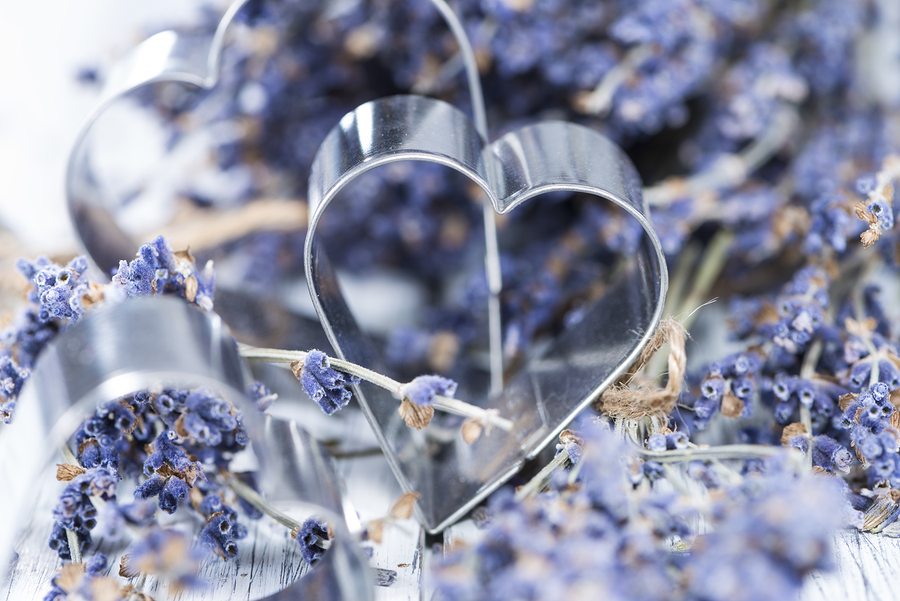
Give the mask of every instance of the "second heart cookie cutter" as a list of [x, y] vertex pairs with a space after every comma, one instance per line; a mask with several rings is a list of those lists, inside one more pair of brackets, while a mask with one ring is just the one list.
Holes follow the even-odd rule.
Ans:
[[[439, 531], [465, 514], [557, 436], [566, 425], [634, 362], [662, 316], [668, 276], [662, 247], [652, 227], [636, 170], [618, 147], [597, 132], [582, 126], [560, 121], [538, 123], [515, 130], [489, 144], [464, 113], [439, 100], [417, 96], [395, 96], [366, 103], [345, 116], [323, 141], [312, 167], [309, 192], [311, 213], [305, 248], [306, 279], [319, 317], [338, 356], [376, 370], [386, 369], [383, 354], [360, 329], [342, 293], [335, 271], [317, 234], [317, 227], [335, 198], [356, 178], [375, 168], [398, 161], [419, 161], [442, 165], [466, 176], [484, 192], [497, 214], [509, 212], [543, 194], [561, 192], [586, 194], [620, 207], [643, 228], [642, 242], [625, 276], [599, 300], [590, 305], [577, 326], [564, 329], [539, 356], [533, 358], [499, 390], [482, 399], [465, 399], [515, 422], [510, 433], [495, 431], [469, 447], [458, 435], [450, 440], [406, 429], [397, 411], [397, 401], [389, 391], [364, 383], [355, 386], [358, 398], [403, 489], [419, 494], [417, 516], [430, 532]], [[486, 255], [496, 252], [487, 244]]]
[[[66, 176], [66, 194], [70, 218], [82, 244], [94, 263], [107, 275], [118, 266], [119, 261], [133, 255], [140, 244], [121, 225], [116, 210], [123, 201], [105, 190], [92, 165], [91, 154], [98, 122], [113, 104], [146, 93], [149, 87], [161, 83], [175, 83], [194, 90], [212, 90], [219, 84], [223, 50], [230, 30], [250, 0], [234, 0], [226, 9], [212, 34], [179, 32], [172, 30], [159, 32], [141, 43], [111, 70], [98, 103], [78, 134], [69, 157]], [[482, 89], [474, 51], [459, 18], [446, 0], [427, 0], [437, 11], [458, 44], [471, 101], [471, 110], [476, 127], [482, 136], [487, 136], [487, 121]], [[285, 308], [294, 311], [298, 307], [280, 301], [291, 301], [291, 294], [281, 294], [278, 299], [262, 299], [244, 293], [242, 281], [235, 289], [219, 290], [218, 309], [235, 328], [243, 313], [250, 311], [279, 311]], [[500, 270], [496, 250], [487, 257], [490, 291], [489, 305], [491, 345], [496, 349], [500, 344], [499, 304]], [[302, 340], [322, 338], [317, 326], [298, 316], [291, 316], [292, 327], [303, 331]], [[271, 344], [283, 344], [293, 339], [274, 328], [265, 334]], [[488, 204], [482, 208], [486, 232], [495, 231], [494, 212]], [[496, 362], [492, 369], [495, 387], [500, 388], [501, 362]], [[496, 248], [496, 240], [488, 239], [488, 245]]]

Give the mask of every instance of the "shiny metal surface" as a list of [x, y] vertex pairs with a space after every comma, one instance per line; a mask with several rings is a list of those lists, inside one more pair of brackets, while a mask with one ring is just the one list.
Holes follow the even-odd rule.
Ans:
[[631, 364], [661, 318], [668, 276], [660, 244], [648, 220], [639, 178], [630, 162], [614, 144], [590, 129], [565, 122], [545, 122], [515, 130], [489, 145], [465, 115], [442, 101], [414, 96], [397, 96], [366, 103], [344, 117], [322, 143], [311, 170], [309, 197], [311, 213], [305, 251], [307, 280], [316, 309], [332, 345], [341, 357], [377, 370], [384, 370], [383, 351], [361, 331], [344, 298], [336, 274], [316, 233], [320, 220], [344, 188], [363, 173], [396, 161], [422, 161], [443, 165], [468, 177], [487, 195], [496, 213], [506, 213], [551, 191], [584, 192], [623, 208], [642, 226], [644, 234], [640, 253], [628, 258], [628, 268], [600, 300], [588, 306], [582, 319], [560, 331], [550, 344], [507, 380], [501, 391], [478, 399], [465, 399], [515, 421], [513, 432], [506, 434], [496, 430], [468, 447], [458, 435], [450, 440], [428, 429], [416, 434], [404, 426], [397, 413], [397, 400], [388, 392], [364, 383], [358, 386], [357, 395], [403, 488], [420, 494], [417, 516], [430, 531], [437, 531], [456, 520], [508, 478], [530, 457], [541, 451], [578, 412], [587, 406]]
[[[132, 256], [141, 241], [134, 240], [120, 225], [117, 211], [127, 199], [112, 197], [98, 180], [90, 161], [96, 125], [110, 106], [119, 101], [139, 95], [152, 85], [162, 83], [176, 83], [190, 89], [207, 90], [214, 88], [219, 82], [222, 52], [231, 26], [249, 0], [234, 0], [224, 14], [213, 35], [193, 34], [170, 31], [157, 33], [140, 44], [111, 70], [105, 83], [100, 102], [89, 116], [77, 137], [70, 155], [66, 175], [66, 194], [70, 216], [83, 246], [93, 261], [108, 275], [118, 264], [119, 260]], [[479, 131], [486, 132], [487, 125], [480, 81], [473, 49], [458, 18], [445, 0], [430, 0], [442, 16], [459, 44], [471, 99], [471, 109]]]
[[143, 389], [165, 385], [210, 387], [241, 408], [260, 469], [260, 492], [271, 503], [282, 508], [286, 502], [303, 517], [314, 514], [326, 519], [336, 532], [335, 542], [321, 563], [286, 589], [266, 598], [270, 601], [293, 599], [348, 601], [372, 599], [373, 583], [367, 561], [348, 529], [343, 516], [356, 516], [344, 503], [333, 467], [318, 445], [293, 423], [263, 417], [245, 397], [249, 374], [227, 329], [216, 315], [205, 313], [177, 299], [140, 298], [97, 309], [62, 334], [42, 353], [30, 378], [20, 395], [14, 423], [0, 431], [0, 490], [4, 490], [4, 520], [0, 521], [0, 579], [5, 577], [19, 533], [33, 516], [32, 504], [39, 475], [49, 473], [54, 458], [85, 417], [100, 403]]
[[[234, 0], [223, 15], [213, 35], [190, 34], [173, 31], [160, 32], [144, 41], [110, 71], [100, 101], [86, 120], [70, 154], [66, 176], [66, 195], [70, 217], [85, 251], [104, 274], [110, 274], [120, 260], [133, 256], [142, 240], [135, 240], [121, 225], [119, 211], [126, 201], [107, 190], [91, 165], [92, 148], [97, 142], [96, 125], [112, 105], [141, 95], [150, 86], [161, 83], [177, 84], [192, 90], [211, 90], [218, 85], [223, 51], [231, 26], [248, 1]], [[288, 301], [289, 293], [280, 290], [268, 298], [243, 294], [243, 277], [230, 277], [219, 271], [219, 289], [233, 294], [218, 294], [217, 310], [242, 339], [266, 346], [289, 346], [303, 339], [291, 335], [297, 331], [311, 332], [316, 340], [324, 337], [316, 324]], [[474, 51], [461, 22], [446, 0], [430, 0], [441, 15], [459, 46], [476, 129], [486, 136], [487, 120], [480, 79]], [[495, 239], [486, 240], [489, 251], [487, 261], [491, 278], [491, 340], [495, 349], [500, 345], [499, 305], [496, 296], [500, 288], [500, 272]], [[246, 325], [242, 315], [249, 312], [281, 315], [280, 325], [264, 333]], [[494, 211], [486, 204], [483, 213], [486, 232], [494, 232]], [[492, 368], [495, 384], [499, 385], [502, 371], [499, 361]]]

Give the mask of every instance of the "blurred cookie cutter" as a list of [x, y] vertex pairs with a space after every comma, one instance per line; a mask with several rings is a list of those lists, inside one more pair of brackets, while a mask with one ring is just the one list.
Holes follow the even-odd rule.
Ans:
[[[70, 218], [84, 248], [95, 264], [107, 275], [117, 267], [120, 260], [133, 256], [139, 244], [118, 224], [115, 211], [120, 199], [108, 197], [97, 181], [90, 164], [90, 151], [96, 123], [110, 106], [121, 99], [130, 97], [157, 83], [176, 83], [199, 89], [211, 90], [219, 84], [222, 55], [229, 29], [249, 0], [235, 0], [227, 9], [212, 35], [166, 31], [155, 34], [140, 44], [110, 71], [98, 104], [89, 116], [77, 137], [69, 157], [66, 175], [66, 195]], [[493, 365], [491, 371], [495, 388], [500, 389], [502, 377], [502, 363], [499, 350], [501, 342], [499, 292], [501, 285], [493, 209], [486, 202], [483, 207], [487, 252], [485, 257], [490, 290], [489, 302], [490, 335]], [[482, 89], [474, 51], [461, 22], [446, 0], [428, 0], [439, 12], [459, 45], [471, 101], [471, 108], [476, 127], [482, 136], [487, 136], [487, 121]], [[218, 308], [230, 323], [253, 301], [236, 294], [220, 303]]]
[[[353, 541], [347, 522], [359, 527], [356, 514], [343, 499], [333, 466], [317, 444], [293, 423], [262, 416], [247, 398], [248, 373], [232, 337], [218, 316], [203, 312], [176, 298], [141, 298], [99, 308], [59, 335], [42, 353], [19, 398], [14, 423], [0, 432], [0, 487], [4, 492], [5, 519], [0, 522], [0, 584], [6, 579], [21, 530], [32, 519], [34, 497], [40, 474], [47, 474], [58, 449], [65, 445], [80, 423], [101, 403], [160, 384], [208, 387], [220, 393], [242, 411], [259, 465], [260, 493], [273, 502], [289, 501], [306, 513], [325, 519], [336, 533], [333, 544], [321, 561], [302, 577], [283, 590], [264, 598], [268, 601], [295, 599], [350, 601], [373, 599], [374, 584], [365, 555]], [[163, 323], [170, 334], [159, 331]]]
[[591, 306], [576, 327], [565, 328], [547, 349], [479, 404], [515, 422], [512, 433], [496, 431], [467, 446], [459, 435], [449, 440], [416, 432], [405, 428], [397, 413], [397, 401], [390, 392], [366, 383], [356, 386], [357, 396], [403, 489], [418, 493], [417, 517], [430, 532], [437, 532], [461, 517], [554, 439], [564, 427], [632, 364], [656, 327], [663, 310], [668, 279], [663, 249], [651, 225], [636, 169], [618, 147], [597, 132], [579, 125], [560, 121], [542, 122], [517, 129], [489, 143], [463, 112], [439, 100], [417, 96], [395, 96], [366, 103], [345, 116], [323, 141], [311, 170], [309, 193], [310, 215], [305, 250], [307, 284], [321, 322], [338, 356], [379, 371], [386, 364], [374, 343], [361, 331], [343, 296], [336, 274], [317, 235], [317, 226], [341, 190], [366, 171], [397, 161], [420, 161], [439, 164], [465, 175], [487, 195], [496, 214], [507, 213], [541, 195], [553, 192], [583, 193], [620, 207], [641, 225], [643, 233], [640, 249], [632, 258], [627, 277]]

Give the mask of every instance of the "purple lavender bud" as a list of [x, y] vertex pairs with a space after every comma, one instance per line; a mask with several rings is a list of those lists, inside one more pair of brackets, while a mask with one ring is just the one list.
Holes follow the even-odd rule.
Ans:
[[811, 407], [815, 399], [815, 388], [809, 381], [802, 380], [797, 383], [795, 390], [797, 396], [800, 404], [806, 407]]
[[712, 377], [705, 379], [701, 385], [701, 392], [705, 399], [720, 401], [725, 391], [725, 380], [721, 377]]
[[870, 376], [872, 367], [870, 361], [861, 361], [854, 365], [851, 369], [848, 381], [850, 386], [855, 390], [861, 389], [868, 381]]
[[108, 568], [108, 559], [103, 553], [97, 553], [89, 558], [86, 563], [86, 573], [91, 576], [98, 576], [103, 574]]
[[172, 476], [166, 482], [159, 494], [159, 506], [162, 511], [171, 514], [175, 512], [180, 504], [184, 502], [188, 495], [190, 487], [185, 481], [178, 477]]
[[260, 412], [265, 412], [278, 397], [278, 395], [270, 390], [261, 381], [255, 381], [250, 385], [249, 392], [250, 398], [254, 403]]
[[889, 230], [893, 228], [894, 222], [894, 216], [892, 208], [884, 198], [878, 198], [868, 204], [867, 209], [877, 218], [879, 226], [885, 230]]
[[30, 370], [19, 366], [18, 364], [6, 350], [0, 352], [0, 419], [5, 423], [10, 423], [14, 414], [15, 406], [15, 402], [25, 382], [30, 375]]
[[867, 435], [857, 442], [856, 447], [861, 455], [870, 463], [880, 456], [883, 450], [882, 445], [876, 435]]
[[819, 435], [813, 438], [812, 454], [813, 464], [829, 471], [848, 472], [853, 461], [853, 457], [849, 450], [843, 446], [834, 439], [826, 435]]
[[772, 390], [777, 399], [784, 401], [788, 401], [794, 390], [796, 384], [794, 379], [780, 372], [776, 377]]
[[887, 398], [889, 394], [891, 389], [885, 382], [879, 381], [874, 384], [869, 390], [873, 397], [876, 401], [880, 401]]
[[791, 422], [795, 409], [793, 404], [785, 402], [777, 402], [774, 408], [774, 416], [777, 423], [784, 425]]
[[137, 486], [134, 493], [135, 499], [148, 499], [158, 496], [162, 491], [167, 481], [162, 476], [154, 475], [149, 478]]
[[423, 375], [415, 378], [411, 381], [401, 386], [400, 391], [401, 398], [406, 399], [420, 406], [432, 405], [436, 396], [452, 397], [456, 393], [457, 383], [450, 379], [435, 375]]
[[687, 448], [689, 444], [689, 438], [684, 432], [678, 431], [666, 435], [666, 447], [670, 450], [682, 450]]
[[740, 377], [732, 380], [731, 389], [735, 396], [744, 401], [749, 400], [754, 391], [754, 383], [750, 378]]
[[328, 532], [328, 528], [325, 522], [315, 518], [309, 518], [304, 521], [296, 535], [296, 539], [299, 545], [303, 559], [309, 564], [313, 565], [321, 559], [328, 547], [330, 539]]
[[348, 385], [357, 382], [355, 378], [346, 378], [345, 375], [330, 367], [328, 356], [318, 350], [313, 349], [308, 352], [304, 360], [300, 371], [299, 378], [304, 389], [311, 399], [317, 403], [326, 415], [331, 415], [347, 406], [353, 395]]
[[667, 439], [666, 435], [657, 433], [652, 435], [648, 438], [647, 444], [647, 448], [652, 451], [658, 452], [666, 450], [667, 446]]

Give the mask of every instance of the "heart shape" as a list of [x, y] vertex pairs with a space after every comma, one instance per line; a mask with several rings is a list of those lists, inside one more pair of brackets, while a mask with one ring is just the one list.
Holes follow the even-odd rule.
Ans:
[[[224, 12], [213, 33], [162, 31], [143, 41], [109, 72], [99, 104], [88, 117], [77, 137], [69, 157], [66, 176], [66, 194], [70, 218], [83, 246], [92, 260], [104, 274], [110, 274], [124, 257], [133, 256], [142, 240], [136, 240], [124, 226], [121, 213], [116, 210], [127, 202], [110, 191], [92, 163], [92, 148], [102, 138], [98, 135], [98, 125], [109, 109], [124, 101], [145, 99], [152, 87], [162, 83], [173, 84], [190, 91], [211, 90], [219, 86], [225, 45], [230, 31], [250, 0], [234, 0]], [[324, 346], [326, 341], [307, 304], [289, 302], [297, 298], [288, 291], [293, 282], [285, 282], [270, 296], [247, 292], [243, 272], [220, 266], [218, 272], [217, 310], [238, 334], [259, 344], [270, 346], [291, 346], [302, 340], [303, 345]], [[473, 50], [459, 19], [445, 0], [429, 0], [442, 17], [459, 45], [472, 101], [472, 109], [481, 130], [486, 129], [481, 88]], [[302, 204], [283, 203], [278, 207], [267, 208], [281, 221], [301, 232], [305, 215]], [[195, 222], [205, 221], [207, 217], [201, 213], [194, 217]], [[235, 225], [232, 220], [221, 227], [226, 231]]]
[[[270, 501], [300, 502], [309, 514], [323, 516], [337, 531], [332, 547], [314, 569], [288, 587], [265, 598], [269, 601], [303, 598], [348, 601], [373, 599], [373, 585], [367, 559], [348, 532], [344, 516], [356, 517], [351, 508], [344, 504], [332, 465], [319, 446], [293, 423], [263, 416], [246, 396], [249, 373], [232, 338], [217, 315], [201, 312], [178, 299], [139, 298], [98, 308], [60, 335], [42, 353], [20, 396], [15, 425], [0, 433], [0, 485], [5, 492], [6, 518], [0, 522], [0, 582], [6, 577], [21, 530], [32, 521], [34, 494], [41, 474], [46, 475], [56, 454], [100, 403], [160, 385], [210, 387], [241, 409], [260, 465], [260, 488]], [[159, 336], [159, 324], [166, 324], [172, 335]]]
[[[593, 130], [570, 123], [553, 121], [522, 127], [488, 144], [466, 115], [446, 102], [418, 96], [396, 96], [369, 102], [348, 113], [324, 140], [312, 166], [309, 191], [310, 215], [304, 258], [307, 281], [318, 316], [337, 354], [344, 359], [381, 371], [387, 362], [375, 343], [361, 330], [349, 308], [317, 230], [323, 215], [342, 190], [367, 171], [398, 161], [418, 161], [439, 164], [463, 174], [487, 195], [496, 214], [508, 213], [542, 195], [557, 192], [583, 193], [620, 207], [640, 224], [644, 237], [627, 273], [602, 297], [586, 307], [581, 322], [558, 332], [546, 349], [532, 358], [496, 392], [477, 404], [516, 422], [511, 433], [494, 432], [468, 447], [459, 436], [449, 440], [405, 429], [397, 411], [397, 401], [388, 391], [363, 383], [355, 387], [359, 401], [378, 437], [393, 470], [405, 491], [419, 493], [418, 517], [428, 530], [436, 533], [462, 516], [555, 438], [564, 427], [632, 364], [661, 317], [668, 280], [662, 248], [648, 219], [639, 178], [632, 164], [612, 142]], [[487, 232], [487, 258], [491, 259], [490, 242], [495, 232]]]

